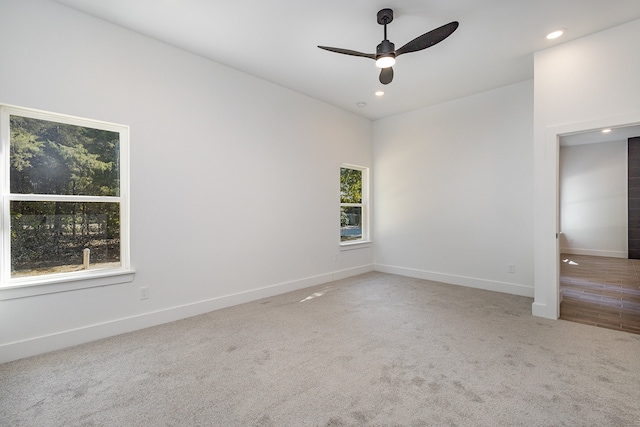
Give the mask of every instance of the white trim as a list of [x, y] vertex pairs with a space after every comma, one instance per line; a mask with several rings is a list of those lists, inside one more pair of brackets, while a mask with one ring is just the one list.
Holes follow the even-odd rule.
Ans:
[[10, 265], [10, 261], [8, 253], [8, 247], [4, 247], [10, 242], [10, 237], [3, 230], [10, 230], [10, 219], [5, 217], [5, 204], [10, 202], [6, 199], [5, 195], [9, 194], [10, 186], [10, 179], [9, 175], [10, 165], [10, 154], [4, 152], [10, 146], [10, 128], [9, 123], [10, 117], [8, 111], [0, 106], [0, 287], [5, 282], [5, 277], [9, 277], [11, 274], [5, 275], [2, 265]]
[[488, 280], [470, 277], [447, 274], [409, 268], [392, 266], [379, 264], [375, 264], [375, 271], [428, 280], [454, 285], [463, 286], [480, 289], [528, 297], [533, 297], [534, 293], [534, 288], [530, 286], [512, 283]]
[[220, 309], [322, 284], [369, 272], [375, 270], [372, 264], [342, 270], [278, 284], [266, 286], [260, 288], [164, 309], [143, 314], [78, 328], [0, 345], [0, 364], [35, 355], [97, 340], [194, 316]]
[[340, 251], [346, 251], [359, 249], [368, 248], [373, 244], [373, 242], [368, 240], [358, 240], [354, 241], [348, 241], [340, 242]]
[[547, 306], [544, 304], [542, 304], [534, 302], [533, 304], [532, 302], [532, 315], [534, 316], [546, 318], [547, 316]]
[[42, 278], [33, 279], [24, 284], [16, 284], [0, 287], [0, 301], [10, 300], [71, 291], [85, 289], [95, 287], [99, 287], [132, 282], [135, 276], [135, 271], [122, 269], [118, 270], [114, 269], [106, 269], [104, 270], [95, 270], [84, 275], [74, 275], [66, 274], [42, 276]]
[[10, 143], [10, 116], [9, 109], [0, 106], [0, 168], [1, 172], [0, 179], [1, 181], [0, 194], [0, 288], [11, 277], [10, 271], [4, 271], [3, 266], [11, 266], [10, 253], [10, 232], [4, 232], [11, 229], [10, 219], [10, 215], [5, 215], [5, 210], [10, 210], [4, 206], [10, 203], [7, 196], [10, 194], [10, 155], [9, 151]]
[[331, 280], [329, 281], [334, 281], [339, 280], [358, 275], [363, 274], [374, 271], [374, 264], [368, 264], [363, 266], [346, 269], [336, 271], [331, 274]]
[[8, 112], [8, 114], [14, 113], [16, 115], [49, 121], [53, 118], [55, 118], [57, 122], [75, 125], [85, 127], [89, 127], [116, 132], [120, 132], [124, 126], [128, 128], [128, 126], [120, 124], [65, 114], [52, 112], [2, 103], [0, 105], [0, 109]]

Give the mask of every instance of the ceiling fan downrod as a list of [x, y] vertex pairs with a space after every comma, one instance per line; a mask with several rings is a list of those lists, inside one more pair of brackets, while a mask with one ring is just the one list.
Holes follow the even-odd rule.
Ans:
[[[384, 26], [384, 40], [377, 46], [376, 53], [376, 65], [381, 68], [387, 68], [391, 66], [395, 63], [395, 47], [394, 43], [390, 42], [387, 37], [387, 24], [393, 21], [393, 9], [381, 9], [377, 14], [377, 21], [379, 24]], [[386, 61], [378, 62], [382, 58], [386, 58]]]

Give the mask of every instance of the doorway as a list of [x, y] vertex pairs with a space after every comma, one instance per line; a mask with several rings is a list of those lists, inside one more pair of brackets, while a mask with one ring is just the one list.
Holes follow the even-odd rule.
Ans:
[[628, 139], [640, 135], [640, 126], [621, 126], [591, 131], [558, 135], [557, 225], [559, 266], [558, 270], [559, 302], [558, 312], [561, 319], [602, 327], [636, 333], [640, 332], [640, 261], [628, 259], [629, 218], [628, 209], [634, 202], [628, 202], [629, 193], [628, 178]]
[[640, 125], [640, 112], [548, 127], [542, 131], [541, 138], [533, 138], [541, 141], [534, 149], [534, 298], [532, 305], [532, 315], [552, 319], [559, 319], [560, 295], [559, 278], [560, 274], [559, 215], [559, 141], [561, 137], [576, 134], [600, 130], [606, 127], [619, 128]]

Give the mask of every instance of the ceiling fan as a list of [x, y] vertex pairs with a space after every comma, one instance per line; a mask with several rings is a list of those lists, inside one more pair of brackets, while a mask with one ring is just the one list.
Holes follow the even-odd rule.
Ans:
[[392, 67], [395, 63], [395, 58], [403, 54], [419, 51], [432, 46], [442, 41], [451, 35], [458, 27], [459, 23], [454, 21], [428, 32], [418, 37], [407, 43], [399, 49], [395, 50], [395, 45], [387, 39], [387, 26], [393, 19], [393, 10], [387, 8], [380, 10], [377, 14], [377, 23], [384, 26], [384, 39], [377, 47], [376, 54], [369, 54], [351, 50], [339, 48], [323, 46], [317, 46], [320, 48], [329, 51], [348, 55], [357, 56], [374, 59], [377, 65], [381, 70], [379, 78], [380, 82], [385, 85], [390, 83], [393, 79], [393, 69]]

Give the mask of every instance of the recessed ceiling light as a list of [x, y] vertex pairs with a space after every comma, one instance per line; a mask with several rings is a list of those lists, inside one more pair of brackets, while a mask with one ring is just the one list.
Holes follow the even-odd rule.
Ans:
[[366, 106], [367, 104], [364, 102], [357, 102], [356, 105], [361, 108]]
[[563, 35], [565, 31], [564, 29], [560, 29], [550, 33], [545, 37], [550, 40], [555, 39]]
[[604, 129], [603, 128], [602, 133], [608, 133], [612, 131], [612, 129], [608, 129], [610, 128], [606, 129]]
[[376, 96], [380, 96], [384, 95], [385, 92], [381, 90], [377, 91], [375, 93]]

